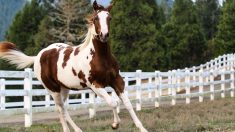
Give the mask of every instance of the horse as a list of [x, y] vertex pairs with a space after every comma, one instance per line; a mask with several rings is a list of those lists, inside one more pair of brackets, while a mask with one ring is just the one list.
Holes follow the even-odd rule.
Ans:
[[59, 118], [64, 132], [70, 132], [68, 125], [69, 123], [76, 132], [80, 132], [82, 131], [72, 120], [65, 107], [65, 102], [71, 89], [81, 90], [89, 88], [96, 94], [104, 99], [113, 110], [114, 117], [114, 121], [111, 128], [115, 129], [119, 127], [120, 119], [117, 110], [118, 102], [110, 96], [104, 88], [107, 86], [111, 86], [129, 112], [137, 128], [142, 132], [147, 132], [138, 118], [127, 95], [124, 92], [124, 82], [119, 73], [119, 67], [117, 62], [111, 51], [110, 46], [108, 42], [111, 17], [110, 12], [112, 8], [112, 4], [105, 8], [101, 5], [97, 4], [96, 0], [93, 3], [93, 7], [94, 11], [91, 17], [88, 21], [88, 31], [84, 40], [83, 43], [77, 46], [71, 46], [64, 43], [54, 43], [43, 49], [39, 52], [37, 56], [29, 56], [17, 49], [16, 45], [10, 42], [0, 42], [0, 58], [7, 60], [11, 64], [15, 64], [19, 70], [30, 66], [34, 63], [34, 71], [37, 78], [42, 84], [44, 88], [48, 90], [54, 101], [59, 114]]

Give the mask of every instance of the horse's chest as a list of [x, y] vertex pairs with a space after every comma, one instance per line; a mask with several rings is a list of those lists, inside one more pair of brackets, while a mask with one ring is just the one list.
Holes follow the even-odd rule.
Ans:
[[110, 85], [110, 82], [111, 84], [112, 80], [114, 80], [118, 73], [118, 71], [112, 64], [112, 62], [106, 61], [101, 62], [103, 61], [99, 62], [96, 63], [92, 62], [91, 61], [91, 66], [90, 77], [89, 81], [91, 82], [95, 82], [94, 81], [98, 83], [102, 86], [104, 87]]

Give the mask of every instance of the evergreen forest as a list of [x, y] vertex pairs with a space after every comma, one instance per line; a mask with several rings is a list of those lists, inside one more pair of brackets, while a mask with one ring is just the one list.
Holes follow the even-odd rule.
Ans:
[[[235, 0], [227, 0], [221, 5], [218, 0], [195, 0], [194, 2], [190, 0], [174, 0], [174, 2], [170, 2], [166, 0], [159, 2], [155, 0], [113, 0], [112, 3], [114, 3], [111, 13], [112, 17], [110, 28], [110, 36], [109, 40], [113, 53], [116, 57], [119, 63], [121, 71], [134, 71], [138, 69], [145, 71], [153, 71], [157, 70], [166, 71], [172, 69], [177, 69], [199, 65], [211, 59], [223, 54], [235, 52]], [[62, 0], [58, 1], [50, 0], [33, 0], [24, 4], [24, 8], [17, 13], [5, 35], [5, 41], [9, 41], [15, 43], [19, 49], [28, 55], [36, 55], [42, 49], [55, 42], [60, 42], [67, 43], [71, 45], [78, 45], [83, 41], [87, 28], [87, 24], [86, 17], [93, 12], [90, 0]], [[6, 70], [15, 68], [6, 64], [4, 61], [0, 61], [0, 68]], [[96, 1], [100, 4], [99, 0]], [[2, 16], [1, 19], [6, 17]]]

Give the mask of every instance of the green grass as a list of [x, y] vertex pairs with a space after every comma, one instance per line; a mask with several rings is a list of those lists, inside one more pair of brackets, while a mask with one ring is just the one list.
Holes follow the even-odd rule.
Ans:
[[[193, 103], [189, 105], [184, 104], [173, 106], [162, 106], [159, 108], [143, 108], [142, 112], [137, 112], [138, 116], [144, 125], [150, 132], [154, 132], [158, 131], [163, 132], [178, 132], [182, 131], [187, 132], [214, 131], [218, 132], [223, 131], [231, 131], [235, 130], [235, 98], [227, 98], [213, 101], [208, 101], [201, 103]], [[122, 121], [118, 130], [112, 130], [111, 125], [113, 121], [113, 116], [111, 111], [97, 113], [96, 118], [92, 119], [85, 119], [78, 116], [73, 117], [74, 120], [79, 127], [85, 132], [134, 132], [138, 131], [126, 110], [122, 110], [120, 114], [119, 114]], [[42, 124], [35, 124], [31, 127], [27, 129], [21, 126], [14, 125], [5, 127], [0, 129], [1, 132], [38, 132], [62, 132], [61, 126], [58, 120], [56, 121], [46, 121]]]

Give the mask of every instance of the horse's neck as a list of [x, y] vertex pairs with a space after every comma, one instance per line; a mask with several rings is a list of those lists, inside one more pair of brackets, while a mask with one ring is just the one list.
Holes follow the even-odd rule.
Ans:
[[94, 47], [95, 52], [97, 55], [98, 56], [103, 58], [110, 59], [111, 55], [111, 52], [109, 44], [107, 42], [105, 43], [101, 42], [100, 40], [95, 37], [97, 35], [95, 29], [94, 25], [91, 25], [88, 29], [88, 31], [86, 35], [86, 38], [85, 38], [83, 43], [80, 46], [80, 51], [86, 48], [89, 48]]
[[107, 58], [106, 59], [111, 57], [111, 52], [110, 45], [106, 42], [104, 43], [99, 40], [96, 38], [95, 37], [92, 41], [95, 51], [95, 53], [99, 56], [103, 58]]

